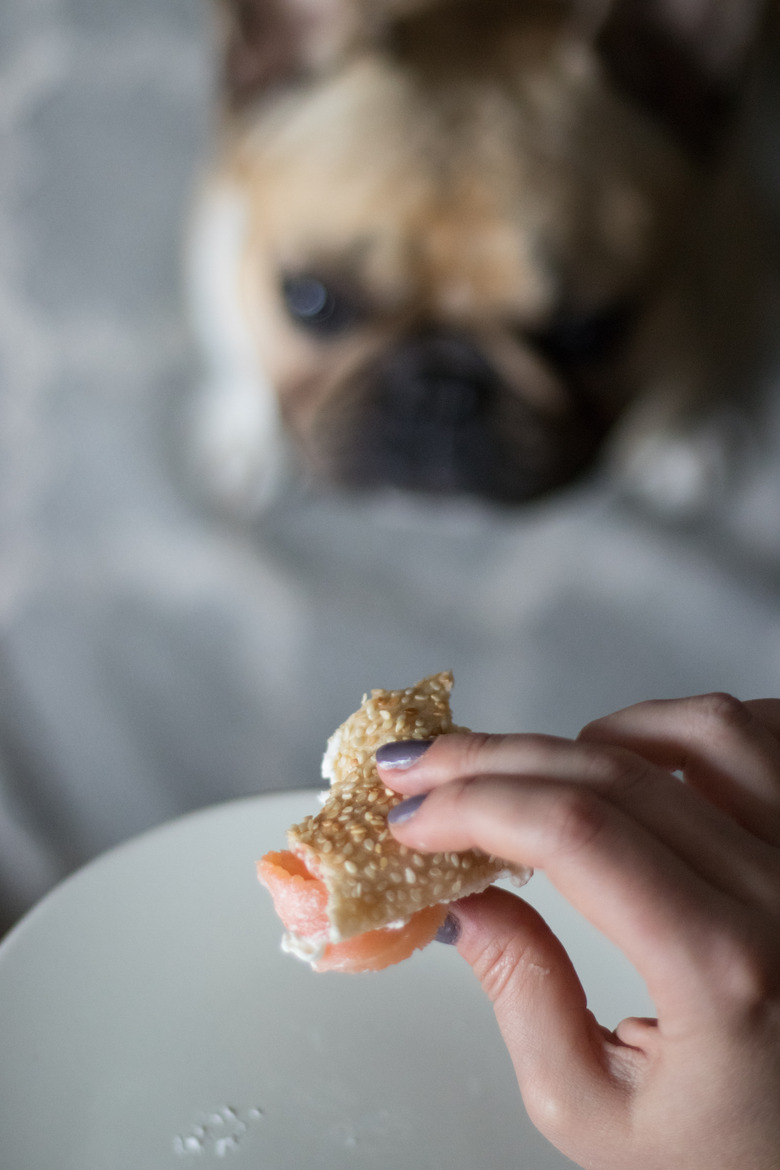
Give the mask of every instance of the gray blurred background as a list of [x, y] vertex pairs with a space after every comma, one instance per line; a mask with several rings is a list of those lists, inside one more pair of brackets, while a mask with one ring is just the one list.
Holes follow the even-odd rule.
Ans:
[[[198, 378], [198, 359], [186, 322], [181, 277], [184, 229], [191, 190], [208, 151], [213, 67], [210, 22], [202, 0], [2, 0], [0, 21], [0, 927], [9, 923], [69, 871], [118, 841], [193, 808], [264, 790], [316, 785], [324, 739], [372, 686], [403, 686], [436, 669], [454, 668], [456, 719], [486, 730], [532, 729], [572, 735], [591, 718], [641, 698], [726, 689], [745, 697], [780, 693], [780, 407], [774, 370], [766, 371], [759, 441], [730, 491], [690, 521], [663, 519], [632, 505], [599, 477], [550, 501], [511, 513], [475, 506], [436, 506], [390, 499], [369, 502], [295, 496], [250, 525], [218, 516], [191, 488], [184, 447], [186, 411]], [[752, 134], [755, 165], [770, 207], [780, 186], [780, 150], [776, 138], [777, 82], [769, 72]]]

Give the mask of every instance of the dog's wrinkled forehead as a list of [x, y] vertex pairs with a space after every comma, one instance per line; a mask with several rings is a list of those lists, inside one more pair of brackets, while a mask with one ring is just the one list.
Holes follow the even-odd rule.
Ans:
[[514, 314], [519, 321], [534, 323], [560, 295], [603, 302], [644, 276], [683, 201], [693, 156], [680, 142], [711, 139], [761, 0], [629, 0], [367, 0], [221, 0], [225, 11], [227, 88], [235, 117], [235, 164], [252, 196], [256, 247], [280, 273], [319, 272], [354, 288], [386, 312], [402, 307], [455, 316]]
[[597, 53], [617, 87], [700, 158], [715, 147], [753, 50], [760, 39], [761, 19], [770, 7], [768, 0], [216, 0], [223, 19], [223, 92], [234, 111], [283, 86], [338, 70], [349, 58], [375, 49], [425, 61], [429, 73], [439, 67], [451, 72], [463, 58], [472, 72], [485, 62], [492, 73], [505, 61], [514, 64], [519, 36], [529, 45], [547, 28], [567, 26]]
[[654, 339], [671, 323], [686, 350], [687, 319], [675, 311], [674, 279], [712, 176], [764, 0], [219, 0], [224, 20], [224, 130], [216, 176], [230, 203], [231, 286], [285, 423], [311, 467], [340, 483], [382, 483], [433, 491], [473, 491], [506, 500], [526, 499], [568, 481], [590, 463], [614, 421], [650, 378], [674, 385]]
[[[579, 5], [559, 0], [222, 0], [229, 14], [227, 61], [240, 61], [241, 90], [232, 89], [227, 169], [235, 169], [253, 221], [247, 264], [274, 297], [289, 277], [308, 275], [365, 311], [352, 319], [390, 323], [404, 315], [468, 327], [494, 322], [532, 329], [557, 311], [599, 312], [617, 299], [642, 298], [665, 268], [701, 179], [704, 142], [712, 142], [744, 60], [762, 0], [714, 0], [581, 0], [592, 19], [572, 18]], [[696, 152], [686, 145], [699, 128]]]
[[651, 250], [656, 228], [688, 177], [685, 159], [650, 123], [637, 122], [605, 84], [593, 56], [575, 40], [540, 34], [530, 42], [520, 39], [514, 57], [525, 55], [523, 67], [507, 68], [489, 83], [459, 74], [433, 78], [428, 70], [378, 54], [357, 59], [333, 76], [280, 93], [243, 139], [236, 159], [253, 191], [252, 205], [259, 247], [273, 251], [277, 268], [290, 272], [309, 270], [358, 282], [388, 309], [429, 298], [433, 312], [494, 315], [511, 312], [530, 323], [546, 312], [562, 284], [576, 297], [581, 286], [596, 300], [611, 296], [615, 286], [632, 281]]

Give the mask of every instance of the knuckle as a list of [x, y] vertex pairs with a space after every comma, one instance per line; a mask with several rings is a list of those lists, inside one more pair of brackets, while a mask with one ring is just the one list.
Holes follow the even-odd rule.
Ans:
[[485, 944], [473, 966], [482, 986], [492, 1003], [496, 1005], [510, 998], [515, 999], [522, 994], [523, 989], [531, 978], [542, 978], [550, 974], [549, 969], [539, 962], [532, 946], [524, 945], [518, 938], [500, 939], [493, 938]]
[[493, 1004], [497, 1004], [505, 994], [522, 961], [522, 957], [516, 944], [503, 942], [498, 940], [491, 940], [484, 947], [474, 965], [474, 969], [484, 990]]
[[729, 730], [741, 730], [753, 723], [754, 717], [748, 706], [740, 700], [728, 692], [713, 692], [699, 697], [696, 701], [698, 719], [707, 727]]
[[590, 845], [603, 829], [607, 818], [607, 809], [605, 803], [589, 788], [572, 786], [561, 789], [556, 800], [554, 835], [556, 851], [560, 853], [569, 853], [576, 852]]
[[[595, 1111], [599, 1111], [596, 1085], [580, 1083], [574, 1092], [570, 1078], [542, 1072], [524, 1086], [523, 1099], [526, 1110], [533, 1125], [555, 1145], [564, 1150], [571, 1145], [574, 1135], [580, 1135], [591, 1130]], [[613, 1115], [614, 1137], [620, 1122], [619, 1115]], [[621, 1133], [622, 1140], [627, 1143], [628, 1133]]]
[[625, 792], [640, 784], [647, 778], [648, 768], [647, 762], [631, 752], [618, 747], [604, 746], [591, 753], [589, 761], [589, 774], [586, 778], [600, 787], [619, 790]]
[[719, 999], [724, 998], [733, 1007], [746, 1014], [760, 1013], [780, 998], [780, 942], [775, 935], [770, 941], [765, 931], [747, 927], [723, 934], [717, 941], [714, 954], [711, 958], [711, 969], [719, 972], [717, 990]]
[[614, 716], [610, 715], [592, 720], [582, 727], [577, 736], [577, 740], [584, 742], [596, 742], [608, 736], [611, 726], [614, 720]]
[[525, 1107], [532, 1124], [552, 1141], [568, 1133], [572, 1127], [571, 1112], [571, 1103], [563, 1092], [547, 1078], [526, 1091], [523, 1098]]
[[471, 732], [462, 736], [458, 745], [459, 759], [459, 769], [462, 775], [477, 775], [484, 771], [489, 764], [490, 755], [498, 743], [505, 738], [487, 733]]

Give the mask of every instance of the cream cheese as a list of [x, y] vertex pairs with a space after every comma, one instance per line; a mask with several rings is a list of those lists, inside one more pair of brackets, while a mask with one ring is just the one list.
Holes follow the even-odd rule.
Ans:
[[323, 958], [325, 950], [328, 944], [326, 940], [314, 940], [305, 938], [291, 931], [287, 931], [282, 938], [281, 948], [283, 952], [294, 956], [311, 965], [318, 962]]
[[[314, 965], [323, 959], [329, 940], [325, 939], [315, 940], [301, 936], [292, 931], [288, 931], [283, 935], [281, 946], [283, 952], [294, 956], [310, 965]], [[395, 930], [402, 929], [410, 919], [401, 919], [387, 924], [380, 929], [389, 930]]]
[[327, 781], [332, 785], [335, 779], [334, 770], [334, 763], [341, 750], [343, 736], [341, 726], [328, 739], [321, 764], [321, 774], [323, 779]]

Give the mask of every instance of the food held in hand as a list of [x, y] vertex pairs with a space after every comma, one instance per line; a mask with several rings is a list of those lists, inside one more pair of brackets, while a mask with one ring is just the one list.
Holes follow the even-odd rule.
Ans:
[[331, 782], [322, 809], [288, 831], [288, 850], [266, 854], [258, 864], [258, 877], [268, 888], [285, 929], [284, 948], [311, 963], [315, 971], [375, 971], [401, 961], [433, 940], [447, 913], [447, 903], [482, 890], [498, 878], [510, 874], [522, 883], [531, 872], [475, 850], [458, 853], [418, 853], [398, 843], [387, 828], [387, 812], [402, 799], [383, 784], [376, 769], [375, 754], [380, 745], [396, 740], [429, 739], [467, 729], [453, 725], [449, 699], [453, 675], [444, 671], [401, 691], [372, 690], [358, 709], [329, 739], [323, 762], [323, 777]]

